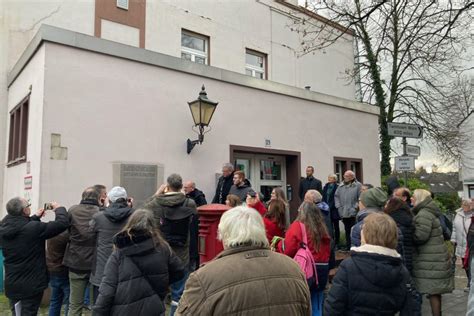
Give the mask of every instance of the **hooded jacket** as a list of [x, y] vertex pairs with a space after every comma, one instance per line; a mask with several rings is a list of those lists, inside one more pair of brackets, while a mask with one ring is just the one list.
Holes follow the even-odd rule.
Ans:
[[[351, 247], [361, 247], [361, 234], [363, 223], [365, 218], [372, 213], [379, 212], [383, 211], [379, 208], [374, 207], [370, 207], [363, 210], [359, 211], [356, 217], [356, 223], [353, 227], [351, 231]], [[401, 256], [404, 261], [404, 246], [403, 242], [404, 236], [402, 232], [398, 226], [398, 234], [397, 251]]]
[[470, 210], [467, 214], [462, 208], [456, 211], [455, 217], [453, 221], [453, 229], [451, 237], [451, 242], [456, 243], [456, 248], [455, 252], [456, 256], [463, 258], [465, 257], [466, 250], [467, 244], [467, 236], [471, 222], [471, 218], [473, 213]]
[[90, 283], [96, 286], [100, 285], [102, 278], [104, 269], [107, 261], [112, 252], [113, 242], [113, 238], [125, 225], [129, 217], [132, 213], [133, 209], [129, 207], [126, 201], [119, 200], [119, 202], [112, 203], [105, 210], [94, 215], [90, 223], [91, 230], [95, 233], [97, 241], [94, 256], [92, 272], [90, 279]]
[[450, 258], [443, 236], [442, 230], [439, 219], [441, 212], [431, 197], [428, 197], [413, 208], [415, 232], [414, 233], [414, 240], [416, 248], [413, 259], [413, 277], [419, 292], [425, 294], [440, 294], [453, 292], [454, 284], [454, 280]]
[[[186, 195], [186, 197], [191, 198], [195, 203], [197, 207], [208, 204], [207, 203], [207, 199], [206, 201], [205, 195], [201, 190], [195, 189], [193, 191]], [[225, 204], [225, 201], [224, 202]]]
[[0, 246], [2, 249], [4, 257], [5, 275], [5, 294], [9, 299], [18, 300], [36, 295], [43, 292], [48, 286], [49, 281], [45, 255], [45, 240], [54, 237], [68, 228], [67, 211], [63, 206], [55, 210], [56, 215], [56, 219], [47, 223], [41, 222], [39, 217], [35, 216], [30, 217], [6, 215], [0, 224]]
[[114, 238], [114, 243], [117, 249], [112, 254], [108, 260], [104, 272], [104, 276], [99, 289], [99, 295], [93, 309], [93, 315], [115, 316], [146, 315], [160, 315], [166, 310], [163, 301], [168, 289], [169, 284], [179, 280], [184, 276], [184, 267], [179, 259], [166, 244], [155, 245], [152, 237], [143, 232], [132, 232], [132, 237], [125, 233], [121, 233]]
[[404, 204], [401, 209], [391, 212], [389, 215], [393, 218], [397, 225], [403, 236], [402, 242], [403, 244], [403, 257], [405, 265], [410, 272], [413, 270], [413, 266], [412, 261], [413, 261], [414, 245], [413, 237], [415, 228], [413, 222], [413, 215], [410, 210], [408, 204]]
[[341, 263], [333, 280], [332, 286], [324, 303], [325, 315], [394, 315], [404, 307], [407, 294], [406, 281], [410, 278], [409, 273], [403, 265], [399, 254], [394, 250], [388, 248], [366, 244], [360, 247], [352, 248], [350, 257], [346, 259]]
[[242, 202], [245, 202], [248, 193], [253, 190], [250, 185], [249, 185], [245, 182], [238, 186], [234, 185], [233, 184], [229, 192], [229, 194], [232, 194], [238, 196]]
[[334, 237], [334, 232], [331, 218], [330, 209], [329, 205], [325, 202], [318, 202], [320, 203], [316, 203], [316, 205], [320, 210], [322, 215], [328, 232], [332, 240]]
[[172, 192], [151, 197], [145, 204], [144, 208], [151, 210], [153, 212], [164, 238], [169, 244], [178, 257], [181, 259], [186, 266], [189, 264], [189, 257], [190, 227], [192, 216], [197, 214], [195, 202], [191, 199], [187, 198], [183, 193], [177, 192]]

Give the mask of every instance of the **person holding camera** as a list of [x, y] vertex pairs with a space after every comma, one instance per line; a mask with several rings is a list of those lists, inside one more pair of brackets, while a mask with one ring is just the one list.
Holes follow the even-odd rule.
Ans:
[[69, 225], [66, 209], [55, 202], [50, 203], [52, 208], [56, 215], [55, 220], [45, 223], [40, 221], [45, 209], [38, 210], [35, 215], [31, 216], [31, 205], [25, 198], [15, 197], [7, 202], [6, 206], [7, 214], [0, 224], [0, 246], [4, 254], [5, 277], [5, 294], [9, 299], [12, 315], [16, 315], [15, 310], [21, 309], [21, 315], [37, 315], [44, 289], [48, 288], [48, 273], [45, 256], [45, 241], [65, 231]]
[[110, 203], [104, 211], [96, 213], [93, 217], [90, 223], [91, 230], [95, 233], [97, 242], [93, 261], [94, 263], [91, 274], [90, 281], [94, 288], [93, 295], [95, 303], [98, 295], [98, 291], [104, 272], [105, 265], [113, 250], [113, 238], [125, 225], [133, 210], [131, 206], [130, 207], [132, 199], [128, 197], [126, 190], [123, 187], [117, 186], [112, 188], [108, 194], [108, 199]]
[[177, 174], [171, 174], [167, 179], [167, 184], [161, 186], [155, 194], [145, 202], [144, 208], [152, 211], [161, 233], [172, 249], [181, 260], [186, 268], [185, 269], [184, 277], [180, 280], [171, 284], [171, 303], [170, 316], [173, 316], [184, 289], [185, 284], [189, 274], [189, 261], [190, 229], [192, 217], [197, 214], [195, 202], [191, 199], [186, 197], [181, 191], [183, 187], [182, 177]]
[[88, 286], [93, 263], [93, 259], [96, 243], [96, 234], [90, 230], [89, 224], [95, 214], [99, 212], [100, 193], [93, 187], [89, 187], [83, 192], [80, 204], [72, 206], [69, 210], [70, 236], [69, 242], [64, 256], [63, 263], [69, 270], [70, 296], [68, 316], [80, 316], [82, 313], [85, 290]]

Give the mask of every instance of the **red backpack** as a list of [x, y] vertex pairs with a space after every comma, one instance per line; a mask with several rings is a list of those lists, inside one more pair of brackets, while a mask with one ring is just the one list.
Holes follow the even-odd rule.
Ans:
[[294, 259], [298, 264], [305, 275], [310, 289], [318, 285], [318, 281], [315, 264], [314, 258], [308, 246], [306, 230], [304, 224], [300, 222], [300, 226], [302, 234], [303, 240], [300, 245], [300, 247], [294, 257]]

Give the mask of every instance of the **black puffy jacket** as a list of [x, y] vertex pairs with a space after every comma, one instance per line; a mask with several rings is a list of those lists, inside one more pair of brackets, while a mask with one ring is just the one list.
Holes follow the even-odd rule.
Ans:
[[404, 205], [403, 207], [389, 214], [394, 220], [401, 231], [403, 236], [402, 243], [403, 241], [403, 258], [407, 269], [411, 272], [413, 267], [412, 262], [413, 261], [414, 243], [413, 237], [415, 228], [413, 221], [413, 215], [409, 209], [408, 205]]
[[53, 237], [66, 230], [69, 224], [66, 209], [62, 207], [56, 209], [56, 220], [47, 223], [41, 222], [39, 217], [35, 216], [29, 217], [7, 215], [2, 221], [0, 225], [0, 246], [2, 249], [4, 257], [5, 275], [5, 293], [8, 298], [16, 300], [36, 295], [43, 292], [44, 289], [48, 287], [48, 275], [45, 252], [45, 240]]
[[407, 296], [406, 280], [410, 279], [409, 273], [402, 263], [395, 250], [390, 250], [387, 248], [369, 245], [364, 245], [351, 251], [351, 256], [342, 262], [336, 274], [324, 305], [325, 315], [394, 315], [402, 309], [406, 302]]
[[163, 300], [167, 292], [169, 284], [182, 279], [184, 275], [184, 268], [180, 260], [171, 250], [167, 244], [156, 245], [151, 237], [144, 233], [134, 233], [132, 238], [122, 231], [114, 239], [114, 243], [117, 249], [112, 254], [106, 264], [103, 278], [99, 290], [99, 295], [93, 310], [93, 315], [121, 315], [125, 316], [152, 315], [161, 315], [165, 310]]

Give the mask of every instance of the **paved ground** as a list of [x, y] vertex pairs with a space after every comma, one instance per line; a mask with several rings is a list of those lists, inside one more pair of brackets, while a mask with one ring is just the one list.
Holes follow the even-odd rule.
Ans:
[[[466, 315], [468, 293], [464, 292], [467, 282], [467, 278], [464, 271], [461, 266], [459, 261], [456, 268], [455, 285], [456, 289], [450, 294], [446, 294], [442, 296], [442, 306], [443, 316], [461, 316]], [[0, 294], [0, 316], [12, 315], [9, 312], [8, 302], [4, 296]], [[431, 316], [431, 311], [429, 302], [425, 297], [423, 300], [422, 315]], [[47, 316], [48, 307], [43, 307], [38, 315], [43, 316]], [[337, 259], [341, 260], [347, 256], [346, 253], [337, 253]], [[83, 316], [90, 316], [91, 312], [83, 312]]]

